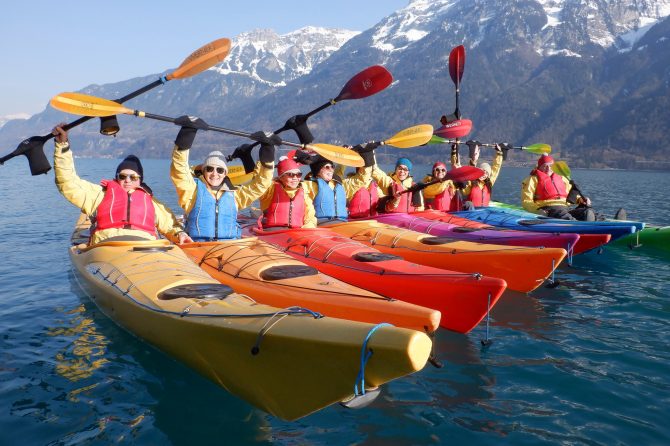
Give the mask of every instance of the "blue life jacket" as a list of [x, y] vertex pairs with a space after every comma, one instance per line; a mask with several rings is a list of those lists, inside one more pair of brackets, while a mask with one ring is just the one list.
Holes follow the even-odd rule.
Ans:
[[346, 199], [346, 194], [343, 186], [339, 182], [335, 181], [335, 190], [331, 189], [328, 183], [321, 178], [317, 178], [311, 181], [316, 181], [318, 186], [318, 192], [314, 199], [314, 205], [316, 216], [319, 221], [336, 220], [347, 221], [348, 213]]
[[195, 179], [197, 187], [195, 204], [193, 206], [187, 217], [186, 231], [194, 241], [207, 241], [227, 239], [237, 239], [241, 237], [241, 228], [237, 221], [237, 207], [234, 195], [234, 191], [225, 191], [217, 201], [208, 190], [206, 184], [199, 179]]

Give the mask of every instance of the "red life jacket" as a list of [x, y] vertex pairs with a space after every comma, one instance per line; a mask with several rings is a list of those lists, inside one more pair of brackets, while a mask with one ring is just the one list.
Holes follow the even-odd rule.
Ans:
[[468, 199], [477, 207], [488, 206], [490, 202], [491, 194], [491, 189], [488, 183], [484, 183], [484, 188], [480, 188], [475, 182], [473, 182]]
[[141, 187], [129, 194], [123, 189], [119, 183], [113, 180], [102, 180], [101, 184], [105, 191], [103, 199], [96, 210], [95, 223], [93, 233], [100, 230], [115, 228], [142, 230], [154, 236], [156, 235], [155, 222], [155, 210], [151, 195]]
[[[391, 209], [387, 206], [385, 210], [388, 213], [410, 213], [415, 212], [415, 208], [412, 204], [412, 193], [404, 193], [399, 196], [399, 204], [395, 209]], [[394, 181], [391, 186], [389, 195], [393, 195], [398, 192], [405, 190], [404, 186], [398, 182]]]
[[273, 196], [269, 207], [265, 210], [263, 215], [264, 219], [263, 223], [263, 227], [278, 227], [301, 228], [304, 224], [305, 208], [304, 191], [300, 186], [292, 199], [289, 195], [288, 195], [281, 183], [275, 182]]
[[426, 199], [426, 204], [429, 209], [432, 209], [446, 212], [451, 211], [455, 211], [460, 210], [460, 206], [458, 204], [460, 201], [455, 193], [454, 189], [450, 186], [434, 197], [430, 199]]
[[376, 182], [372, 181], [367, 188], [360, 188], [353, 196], [349, 202], [348, 206], [349, 218], [367, 218], [377, 215], [377, 207], [379, 199], [378, 192], [378, 187]]
[[535, 175], [538, 179], [538, 183], [534, 195], [534, 200], [539, 201], [557, 199], [566, 199], [568, 195], [565, 184], [560, 176], [555, 174], [550, 175], [538, 170], [533, 170], [530, 175]]

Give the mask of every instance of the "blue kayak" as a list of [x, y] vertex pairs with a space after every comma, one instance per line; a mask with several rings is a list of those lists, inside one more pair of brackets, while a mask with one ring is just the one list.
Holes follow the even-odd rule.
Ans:
[[589, 222], [583, 221], [555, 219], [508, 207], [499, 207], [504, 205], [496, 206], [482, 207], [472, 211], [461, 211], [451, 213], [461, 217], [499, 227], [510, 229], [537, 232], [544, 232], [590, 234], [611, 234], [613, 240], [635, 232], [644, 228], [644, 223], [640, 222], [614, 220]]

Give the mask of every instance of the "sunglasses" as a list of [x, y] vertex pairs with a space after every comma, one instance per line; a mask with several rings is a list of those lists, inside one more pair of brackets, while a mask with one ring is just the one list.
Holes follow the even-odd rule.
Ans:
[[407, 167], [403, 166], [399, 166], [395, 168], [397, 169], [395, 170], [405, 171], [409, 172], [409, 169]]
[[208, 173], [210, 173], [214, 171], [216, 168], [216, 172], [219, 174], [223, 174], [225, 173], [225, 169], [221, 167], [218, 167], [210, 166], [209, 165], [205, 167], [205, 171]]
[[322, 169], [330, 170], [334, 170], [334, 166], [330, 164], [327, 164], [323, 166]]
[[288, 173], [286, 173], [283, 175], [289, 178], [301, 178], [302, 174], [303, 173], [297, 172], [299, 173], [290, 172]]
[[126, 174], [120, 173], [116, 176], [119, 181], [123, 181], [127, 179], [128, 178], [132, 181], [136, 181], [140, 180], [140, 176], [136, 174]]
[[446, 169], [441, 168], [437, 168], [435, 169], [434, 170], [434, 171], [439, 172], [446, 172]]

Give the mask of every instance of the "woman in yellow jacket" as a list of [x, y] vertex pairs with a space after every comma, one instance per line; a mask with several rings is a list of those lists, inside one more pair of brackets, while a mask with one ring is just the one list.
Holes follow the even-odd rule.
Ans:
[[90, 243], [95, 244], [117, 236], [133, 236], [145, 239], [156, 239], [156, 230], [173, 242], [180, 243], [191, 241], [169, 209], [153, 197], [151, 190], [143, 181], [143, 168], [138, 158], [133, 155], [127, 157], [118, 165], [114, 180], [104, 180], [98, 185], [82, 179], [76, 173], [67, 133], [63, 128], [64, 124], [60, 124], [51, 131], [55, 136], [54, 167], [56, 184], [61, 194], [69, 201], [91, 218], [92, 222]]
[[423, 194], [419, 191], [412, 193], [402, 193], [415, 184], [410, 173], [412, 166], [412, 162], [405, 157], [401, 157], [396, 161], [395, 170], [390, 176], [384, 172], [375, 164], [372, 170], [372, 177], [377, 183], [386, 196], [383, 211], [389, 213], [409, 213], [424, 210]]
[[299, 164], [293, 159], [296, 151], [291, 151], [285, 156], [281, 157], [277, 165], [278, 176], [260, 198], [260, 205], [263, 212], [259, 225], [263, 228], [316, 228], [317, 220], [312, 200], [308, 196], [301, 181], [302, 175]]
[[[486, 173], [480, 178], [466, 183], [464, 187], [461, 189], [464, 201], [463, 207], [466, 208], [488, 206], [491, 198], [493, 185], [496, 181], [501, 169], [503, 161], [503, 151], [499, 144], [495, 144], [495, 152], [496, 150], [492, 166], [488, 163], [479, 163], [479, 167]], [[480, 147], [476, 141], [468, 141], [468, 146], [471, 147], [470, 162], [470, 166], [477, 166], [479, 157]], [[457, 152], [452, 151], [451, 160], [452, 168], [460, 167], [460, 164]]]
[[[189, 152], [195, 137], [197, 129], [185, 124], [179, 131], [172, 154], [171, 171], [171, 179], [177, 191], [179, 205], [184, 209], [186, 216], [186, 231], [194, 241], [209, 241], [241, 238], [241, 228], [237, 221], [237, 215], [239, 211], [249, 206], [262, 195], [271, 186], [274, 164], [274, 146], [268, 141], [263, 143], [259, 152], [260, 160], [255, 167], [253, 178], [250, 183], [240, 187], [235, 187], [227, 176], [228, 170], [224, 155], [218, 151], [210, 152], [200, 166], [201, 175], [194, 179], [189, 164]], [[199, 118], [181, 117], [177, 119], [187, 118], [195, 121]]]

